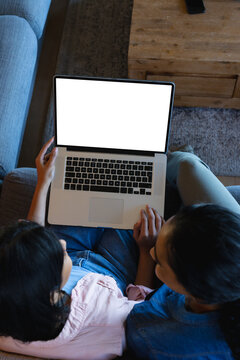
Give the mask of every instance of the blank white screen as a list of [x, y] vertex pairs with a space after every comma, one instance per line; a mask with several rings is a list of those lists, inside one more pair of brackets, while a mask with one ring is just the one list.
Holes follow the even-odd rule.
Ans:
[[56, 78], [56, 108], [57, 130], [57, 145], [123, 149], [164, 152], [166, 143], [172, 86], [167, 84], [134, 83], [97, 80], [74, 79], [64, 78]]

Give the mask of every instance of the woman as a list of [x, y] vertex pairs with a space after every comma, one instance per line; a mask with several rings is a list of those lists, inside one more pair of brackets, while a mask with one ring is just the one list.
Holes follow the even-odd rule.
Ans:
[[[2, 350], [30, 355], [50, 358], [71, 359], [111, 359], [122, 354], [126, 346], [124, 323], [129, 312], [138, 301], [132, 301], [123, 295], [128, 284], [136, 279], [138, 250], [129, 231], [116, 231], [109, 229], [93, 229], [57, 226], [50, 228], [45, 227], [45, 221], [46, 199], [49, 186], [53, 177], [57, 150], [53, 150], [50, 155], [45, 155], [53, 140], [52, 138], [43, 148], [36, 160], [38, 180], [27, 220], [20, 221], [16, 224], [0, 229], [0, 346]], [[143, 299], [145, 290], [141, 290], [143, 295], [139, 291], [138, 300]], [[66, 240], [71, 259], [67, 253]]]
[[[148, 295], [144, 302], [135, 306], [128, 317], [127, 324], [127, 340], [129, 348], [140, 359], [240, 359], [240, 217], [240, 207], [218, 180], [214, 176], [205, 164], [191, 154], [176, 152], [169, 157], [168, 170], [169, 181], [176, 182], [184, 205], [187, 205], [163, 225], [158, 235], [156, 243], [154, 238], [148, 236], [146, 229], [153, 226], [155, 221], [154, 217], [145, 217], [134, 226], [134, 237], [139, 246], [140, 254], [148, 259], [148, 266], [141, 269], [146, 279], [144, 285], [150, 286], [154, 268], [156, 275], [164, 284], [157, 290]], [[216, 204], [203, 204], [207, 202]]]

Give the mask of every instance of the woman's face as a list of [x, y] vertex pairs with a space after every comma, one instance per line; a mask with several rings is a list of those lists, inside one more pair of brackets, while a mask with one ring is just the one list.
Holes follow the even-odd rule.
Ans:
[[174, 223], [174, 216], [164, 223], [164, 224], [158, 236], [157, 241], [154, 247], [149, 251], [154, 261], [156, 262], [155, 273], [158, 278], [170, 288], [174, 291], [184, 295], [189, 295], [185, 289], [178, 281], [175, 274], [171, 268], [168, 263], [168, 254], [167, 243], [169, 234], [173, 231]]
[[66, 241], [62, 239], [59, 240], [63, 248], [64, 254], [64, 259], [62, 273], [62, 279], [61, 288], [63, 288], [63, 287], [66, 283], [67, 282], [71, 272], [72, 266], [72, 261], [67, 252], [66, 247]]

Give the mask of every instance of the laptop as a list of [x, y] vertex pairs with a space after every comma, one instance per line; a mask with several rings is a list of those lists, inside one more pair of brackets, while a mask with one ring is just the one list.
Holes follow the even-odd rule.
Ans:
[[55, 76], [54, 81], [55, 107], [55, 140], [58, 151], [54, 178], [51, 185], [50, 191], [48, 213], [48, 224], [96, 227], [108, 227], [122, 229], [132, 229], [135, 222], [139, 220], [140, 210], [148, 205], [154, 208], [163, 216], [164, 212], [167, 150], [174, 93], [174, 83], [166, 82], [85, 77]]

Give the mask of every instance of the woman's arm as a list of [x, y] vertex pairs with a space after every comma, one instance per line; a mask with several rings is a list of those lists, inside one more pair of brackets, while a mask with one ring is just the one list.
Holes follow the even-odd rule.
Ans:
[[43, 226], [45, 225], [46, 201], [48, 190], [51, 182], [54, 176], [55, 166], [55, 162], [57, 155], [57, 148], [54, 148], [51, 153], [46, 155], [48, 149], [53, 142], [54, 138], [52, 138], [44, 145], [36, 159], [36, 165], [37, 169], [38, 179], [36, 187], [30, 208], [27, 218], [27, 220], [33, 221]]
[[163, 223], [163, 220], [157, 211], [147, 206], [146, 209], [146, 213], [143, 209], [141, 212], [141, 217], [139, 221], [134, 226], [133, 236], [139, 248], [139, 260], [136, 278], [135, 285], [143, 285], [153, 289], [154, 285], [154, 275], [155, 263], [150, 254], [150, 250], [155, 244], [159, 232]]

